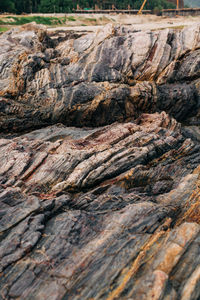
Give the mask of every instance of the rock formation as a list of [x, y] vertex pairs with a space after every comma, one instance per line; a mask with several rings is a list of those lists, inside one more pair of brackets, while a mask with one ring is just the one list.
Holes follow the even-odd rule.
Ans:
[[136, 32], [133, 27], [107, 26], [96, 34], [79, 35], [72, 32], [63, 37], [49, 35], [42, 26], [27, 25], [18, 29], [14, 29], [0, 36], [0, 132], [0, 299], [41, 300], [126, 299], [143, 300], [198, 300], [200, 296], [200, 197], [200, 78], [200, 25], [181, 30], [169, 29], [151, 32]]
[[170, 29], [156, 32], [135, 32], [134, 28], [113, 27], [109, 25], [96, 34], [90, 34], [74, 39], [69, 37], [66, 41], [51, 39], [43, 29], [32, 31], [28, 28], [12, 30], [0, 36], [1, 53], [0, 60], [1, 111], [0, 130], [16, 131], [39, 127], [60, 122], [69, 126], [100, 126], [109, 124], [115, 121], [123, 121], [129, 118], [136, 118], [143, 112], [147, 113], [160, 112], [164, 110], [179, 121], [183, 120], [195, 124], [199, 123], [199, 101], [200, 89], [199, 85], [200, 41], [199, 26], [187, 28], [181, 31]]

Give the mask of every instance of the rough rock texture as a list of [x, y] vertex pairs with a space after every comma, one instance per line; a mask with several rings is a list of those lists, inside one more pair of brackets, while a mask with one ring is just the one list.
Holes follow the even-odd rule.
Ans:
[[[146, 300], [200, 300], [200, 151], [199, 108], [200, 100], [199, 57], [200, 35], [198, 26], [180, 31], [168, 30], [157, 32], [134, 32], [134, 28], [114, 27], [108, 26], [96, 35], [79, 36], [72, 33], [65, 37], [49, 37], [43, 28], [31, 25], [0, 35], [0, 85], [1, 89], [0, 126], [2, 133], [0, 140], [0, 300], [77, 300], [105, 299]], [[83, 127], [67, 127], [67, 125]]]
[[43, 28], [28, 25], [5, 33], [0, 36], [0, 46], [1, 50], [0, 57], [0, 106], [1, 110], [0, 121], [0, 129], [18, 131], [48, 124], [60, 122], [72, 126], [93, 126], [106, 125], [116, 121], [122, 121], [129, 118], [136, 118], [143, 112], [148, 113], [165, 111], [180, 121], [187, 120], [190, 124], [199, 125], [200, 87], [199, 75], [200, 69], [200, 24], [180, 31], [172, 29], [167, 29], [160, 31], [135, 32], [134, 27], [115, 27], [108, 25], [96, 34], [92, 33], [81, 37], [70, 34], [65, 38], [50, 38]]

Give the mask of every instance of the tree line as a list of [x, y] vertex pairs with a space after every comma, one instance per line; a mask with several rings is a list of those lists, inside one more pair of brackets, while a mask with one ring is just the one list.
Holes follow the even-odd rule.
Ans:
[[[99, 8], [106, 9], [110, 9], [113, 3], [117, 9], [127, 9], [128, 5], [131, 9], [139, 9], [142, 4], [143, 0], [110, 0], [103, 1], [97, 0], [54, 0], [0, 0], [0, 12], [6, 12], [19, 14], [26, 13], [68, 13], [72, 12], [77, 8], [77, 4], [83, 9], [94, 9], [96, 3]], [[144, 8], [145, 9], [155, 10], [159, 10], [169, 8], [175, 8], [175, 5], [172, 3], [166, 1], [168, 0], [148, 0]]]

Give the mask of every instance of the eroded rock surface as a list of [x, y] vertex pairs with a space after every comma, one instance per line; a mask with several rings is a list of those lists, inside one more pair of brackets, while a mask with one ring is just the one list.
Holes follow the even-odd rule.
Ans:
[[1, 53], [0, 58], [0, 85], [1, 105], [0, 130], [13, 130], [18, 131], [48, 124], [60, 122], [72, 126], [93, 126], [106, 125], [116, 121], [122, 121], [129, 118], [136, 118], [142, 113], [160, 112], [164, 110], [180, 121], [187, 119], [192, 125], [198, 125], [199, 119], [200, 84], [199, 80], [200, 50], [200, 34], [199, 25], [186, 28], [180, 31], [172, 29], [167, 29], [160, 31], [135, 32], [134, 27], [115, 27], [108, 25], [96, 34], [88, 34], [81, 37], [72, 34], [62, 39], [50, 38], [44, 28], [37, 27], [30, 28], [30, 25], [19, 29], [14, 29], [0, 36]]
[[29, 26], [0, 35], [0, 82], [1, 90], [0, 125], [2, 133], [0, 140], [0, 300], [50, 300], [132, 299], [137, 300], [198, 300], [200, 296], [200, 172], [199, 89], [199, 47], [200, 39], [199, 26], [179, 30], [165, 30], [158, 32], [135, 32], [133, 27], [117, 27], [107, 26], [100, 33], [80, 36], [73, 34], [62, 38], [49, 37], [43, 27]]

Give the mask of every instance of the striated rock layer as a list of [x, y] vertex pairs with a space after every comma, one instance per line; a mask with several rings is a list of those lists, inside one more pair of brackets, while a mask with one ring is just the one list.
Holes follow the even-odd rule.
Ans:
[[0, 300], [50, 300], [116, 299], [135, 300], [200, 300], [200, 135], [199, 122], [200, 86], [199, 71], [200, 26], [177, 30], [165, 30], [158, 32], [135, 32], [133, 27], [116, 27], [106, 26], [100, 33], [81, 36], [71, 32], [64, 37], [48, 36], [43, 27], [28, 25], [23, 28], [15, 29], [0, 36], [0, 85], [1, 89], [0, 116], [1, 137], [0, 142]]
[[13, 30], [0, 35], [0, 98], [0, 131], [13, 130], [18, 131], [58, 122], [72, 126], [100, 126], [109, 124], [115, 121], [121, 121], [139, 117], [142, 112], [149, 113], [165, 111], [180, 121], [186, 121], [190, 124], [199, 125], [200, 87], [199, 75], [200, 69], [200, 25], [183, 29], [182, 31], [167, 29], [160, 31], [135, 32], [134, 27], [113, 27], [109, 24], [101, 31], [96, 34], [88, 34], [81, 37], [77, 35], [69, 34], [65, 37], [49, 37], [43, 28], [28, 25], [23, 28]]

